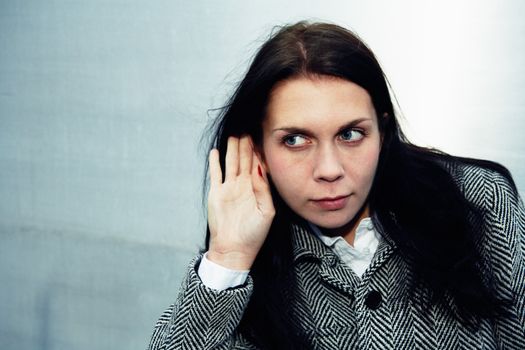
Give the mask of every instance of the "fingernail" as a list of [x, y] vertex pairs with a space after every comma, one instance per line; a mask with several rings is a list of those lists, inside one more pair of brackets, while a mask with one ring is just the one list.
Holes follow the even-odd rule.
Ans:
[[258, 165], [258, 173], [260, 177], [263, 177], [262, 170], [260, 165]]

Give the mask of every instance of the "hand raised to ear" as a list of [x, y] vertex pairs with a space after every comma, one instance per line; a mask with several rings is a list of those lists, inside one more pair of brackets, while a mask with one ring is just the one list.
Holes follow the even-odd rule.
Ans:
[[259, 158], [254, 150], [253, 144], [249, 136], [243, 136], [239, 138], [231, 136], [228, 140], [225, 162], [225, 175], [223, 183], [218, 150], [214, 149], [210, 152], [209, 158], [210, 180], [210, 190], [208, 196], [208, 222], [210, 230], [210, 243], [207, 258], [212, 261], [230, 269], [246, 270], [250, 268], [266, 238], [275, 214], [274, 208], [267, 176]]

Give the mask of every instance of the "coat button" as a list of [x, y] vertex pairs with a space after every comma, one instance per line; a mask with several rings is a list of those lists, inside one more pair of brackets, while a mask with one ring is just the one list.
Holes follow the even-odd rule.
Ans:
[[365, 299], [364, 303], [369, 309], [374, 310], [378, 309], [382, 300], [382, 298], [381, 294], [377, 291], [372, 290], [368, 293]]

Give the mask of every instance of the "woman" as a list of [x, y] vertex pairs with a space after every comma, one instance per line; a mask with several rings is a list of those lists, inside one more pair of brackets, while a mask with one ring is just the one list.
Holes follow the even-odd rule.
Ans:
[[525, 211], [508, 170], [492, 162], [454, 157], [410, 144], [399, 129], [385, 77], [374, 55], [357, 36], [336, 25], [299, 23], [279, 29], [260, 49], [245, 76], [217, 122], [209, 162], [210, 183], [206, 253], [193, 259], [178, 299], [157, 322], [149, 349], [335, 349], [344, 348], [391, 349], [525, 349]]

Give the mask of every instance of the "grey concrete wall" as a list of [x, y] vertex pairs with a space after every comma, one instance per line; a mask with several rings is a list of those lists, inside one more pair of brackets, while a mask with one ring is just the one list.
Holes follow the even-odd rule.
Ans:
[[288, 1], [286, 6], [277, 1], [79, 1], [1, 1], [0, 5], [0, 349], [145, 349], [156, 318], [175, 298], [185, 267], [202, 242], [205, 225], [200, 195], [205, 155], [198, 141], [209, 118], [207, 109], [220, 107], [244, 71], [251, 56], [273, 25], [309, 18], [329, 20], [355, 29], [377, 53], [390, 79], [404, 113], [407, 133], [419, 143], [436, 146], [452, 153], [492, 159], [505, 164], [512, 171], [523, 196], [525, 188], [525, 143], [520, 133], [525, 129], [525, 78], [524, 5], [519, 0], [502, 2], [476, 1], [371, 1]]

